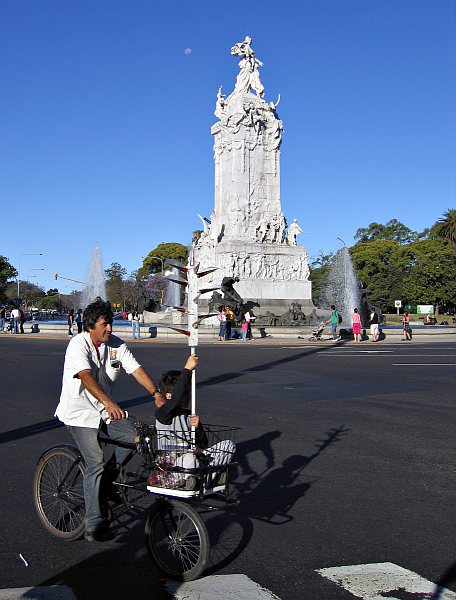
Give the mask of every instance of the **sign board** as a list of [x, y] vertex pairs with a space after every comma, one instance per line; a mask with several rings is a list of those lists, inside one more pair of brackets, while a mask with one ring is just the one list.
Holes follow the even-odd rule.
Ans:
[[432, 305], [417, 305], [417, 314], [433, 314], [434, 312], [434, 306]]
[[394, 302], [396, 308], [401, 308], [402, 306], [402, 301], [400, 300], [395, 300], [395, 304]]

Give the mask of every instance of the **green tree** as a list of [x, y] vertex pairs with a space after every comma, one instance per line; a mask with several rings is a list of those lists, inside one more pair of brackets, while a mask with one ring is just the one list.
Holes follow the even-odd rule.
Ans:
[[407, 244], [415, 240], [417, 236], [417, 233], [411, 230], [403, 224], [395, 219], [392, 219], [384, 225], [375, 222], [370, 224], [367, 228], [359, 228], [356, 232], [353, 238], [363, 243], [378, 240], [394, 241], [401, 245]]
[[401, 298], [401, 283], [404, 276], [410, 270], [413, 261], [407, 253], [402, 251], [402, 247], [396, 241], [379, 239], [368, 242], [357, 242], [350, 250], [355, 270], [362, 285], [367, 291], [367, 295], [372, 304], [381, 308], [383, 312], [394, 310], [394, 301]]
[[[35, 305], [40, 298], [45, 296], [45, 292], [43, 288], [27, 281], [21, 281], [20, 286], [20, 295], [25, 308]], [[5, 292], [5, 296], [8, 301], [13, 302], [17, 296], [17, 287], [16, 283], [8, 283]]]
[[456, 257], [449, 242], [436, 236], [421, 241], [417, 241], [410, 245], [408, 249], [413, 258], [413, 266], [403, 279], [403, 294], [405, 299], [414, 304], [431, 304], [449, 309], [453, 309], [456, 304]]
[[334, 258], [334, 252], [326, 255], [320, 252], [319, 256], [311, 262], [309, 266], [310, 272], [310, 279], [312, 283], [312, 300], [315, 305], [318, 306], [322, 297], [326, 285], [332, 262]]
[[39, 299], [37, 303], [37, 307], [42, 310], [56, 310], [62, 312], [64, 308], [64, 304], [59, 294], [53, 295], [46, 295]]
[[444, 214], [443, 218], [439, 219], [433, 229], [433, 233], [439, 237], [443, 239], [448, 240], [452, 245], [453, 251], [456, 252], [456, 209], [448, 209]]
[[124, 287], [123, 289], [125, 305], [129, 310], [134, 309], [140, 311], [142, 311], [146, 302], [146, 293], [144, 283], [144, 278], [140, 277], [138, 271], [133, 271], [129, 277], [124, 283]]
[[127, 269], [123, 267], [117, 262], [113, 262], [110, 267], [105, 270], [106, 280], [106, 287], [107, 297], [111, 304], [119, 304], [124, 307], [126, 298], [125, 287], [125, 281], [127, 273]]
[[161, 272], [162, 265], [161, 261], [165, 264], [166, 259], [171, 259], [179, 261], [186, 264], [188, 257], [188, 248], [182, 244], [173, 242], [174, 243], [164, 243], [160, 244], [154, 249], [150, 251], [143, 261], [143, 264], [138, 272], [139, 276], [143, 277]]
[[7, 283], [12, 279], [18, 275], [17, 270], [10, 264], [8, 259], [0, 254], [0, 300], [5, 302], [5, 291]]

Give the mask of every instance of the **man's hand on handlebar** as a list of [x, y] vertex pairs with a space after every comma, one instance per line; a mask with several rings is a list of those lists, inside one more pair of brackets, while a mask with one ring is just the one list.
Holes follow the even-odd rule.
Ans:
[[127, 418], [127, 415], [125, 411], [119, 406], [115, 403], [111, 401], [105, 403], [105, 408], [111, 420], [123, 420]]

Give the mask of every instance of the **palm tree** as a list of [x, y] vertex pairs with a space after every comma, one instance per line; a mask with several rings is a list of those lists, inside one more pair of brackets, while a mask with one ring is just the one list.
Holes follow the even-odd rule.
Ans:
[[439, 219], [435, 226], [434, 230], [437, 236], [450, 241], [452, 245], [454, 253], [456, 250], [456, 209], [448, 209], [444, 214], [443, 218]]

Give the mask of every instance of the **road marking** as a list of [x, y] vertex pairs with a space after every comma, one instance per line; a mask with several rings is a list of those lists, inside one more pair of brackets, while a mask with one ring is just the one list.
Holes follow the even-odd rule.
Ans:
[[456, 366], [456, 363], [393, 363], [392, 366]]
[[384, 353], [392, 353], [394, 350], [358, 350], [350, 349], [346, 351], [340, 351], [339, 348], [337, 352], [324, 353], [320, 353], [319, 356], [332, 356], [336, 355], [337, 356], [356, 356], [365, 354], [366, 355]]
[[235, 574], [233, 575], [216, 575], [189, 582], [179, 582], [168, 580], [165, 584], [167, 591], [172, 594], [174, 600], [190, 600], [188, 599], [200, 600], [280, 600], [280, 598], [242, 574]]
[[[320, 569], [316, 572], [351, 593], [356, 597], [365, 600], [382, 600], [386, 598], [397, 600], [414, 597], [423, 599], [432, 597], [436, 600], [456, 600], [456, 593], [445, 588], [441, 588], [417, 574], [391, 562], [360, 565], [354, 565]], [[397, 596], [391, 595], [397, 592]]]

